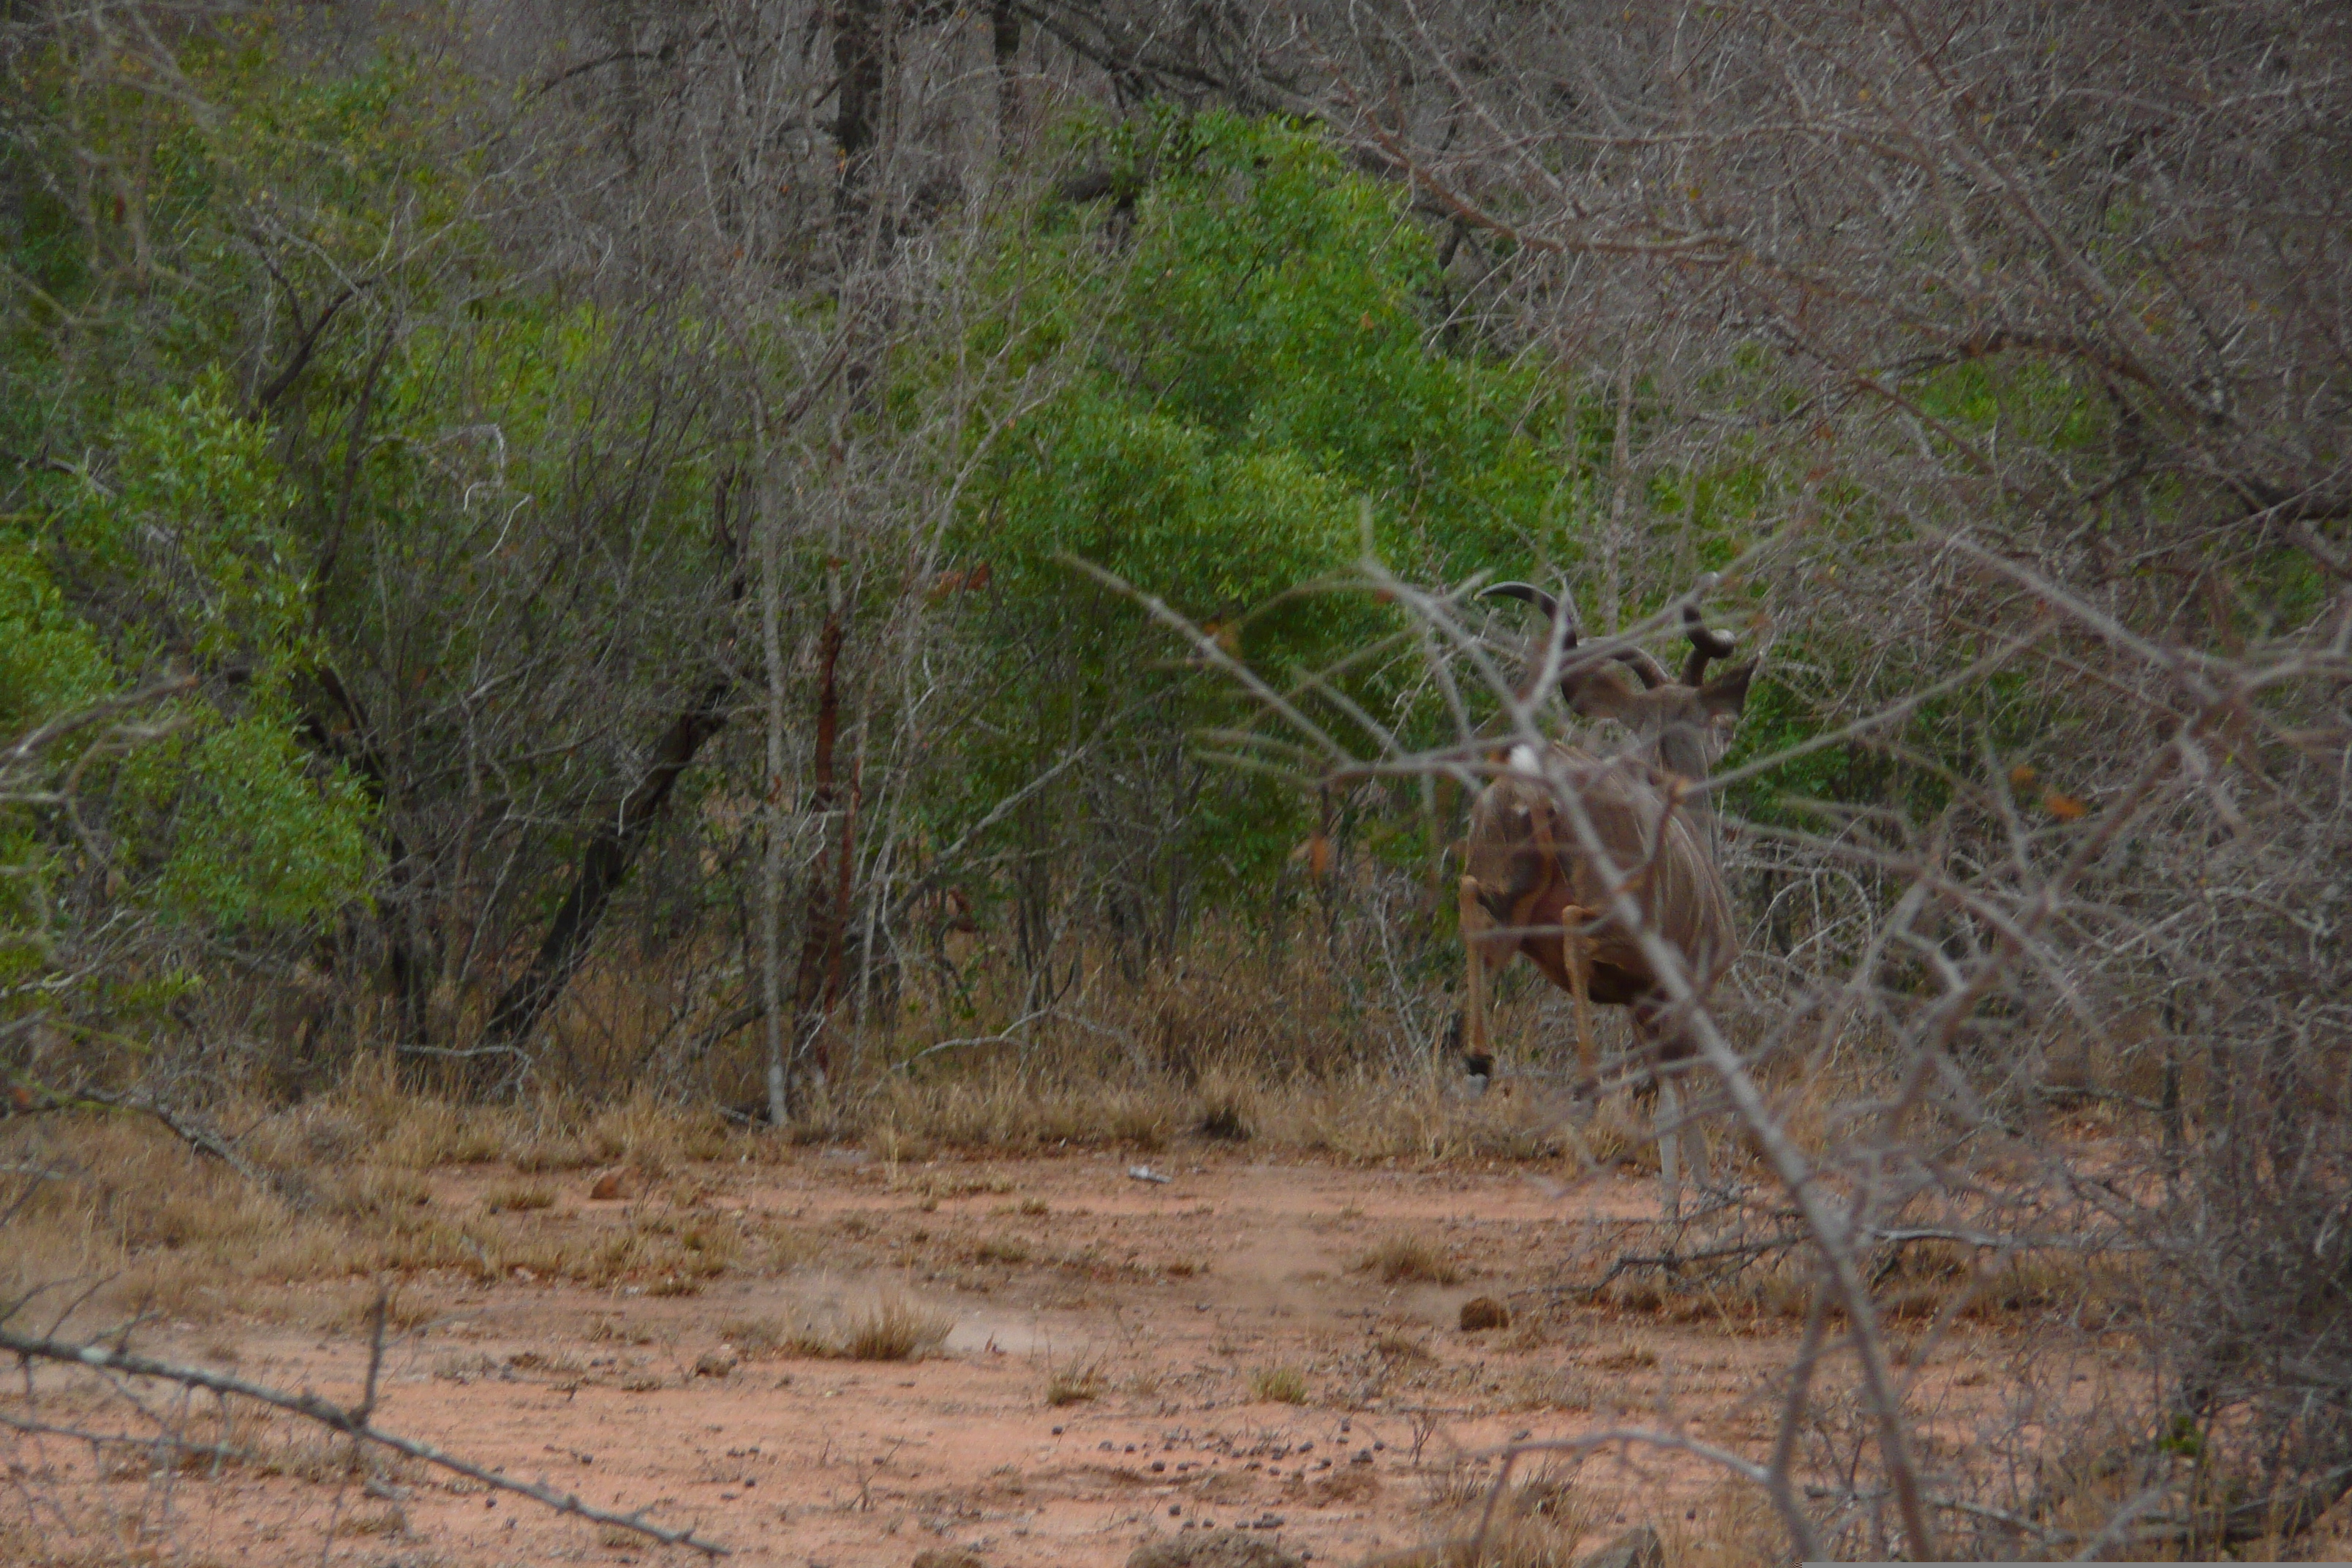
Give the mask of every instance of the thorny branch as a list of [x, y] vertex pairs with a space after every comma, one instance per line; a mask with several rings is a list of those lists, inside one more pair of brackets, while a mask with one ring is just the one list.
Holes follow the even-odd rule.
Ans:
[[360, 1441], [376, 1445], [501, 1491], [527, 1498], [558, 1512], [637, 1533], [664, 1544], [688, 1546], [713, 1558], [729, 1555], [729, 1548], [688, 1528], [665, 1527], [646, 1518], [643, 1510], [624, 1513], [595, 1508], [576, 1496], [535, 1483], [521, 1481], [438, 1447], [374, 1426], [373, 1417], [383, 1343], [385, 1305], [380, 1297], [372, 1318], [371, 1352], [362, 1402], [353, 1406], [338, 1405], [315, 1394], [290, 1393], [210, 1370], [171, 1363], [117, 1348], [26, 1334], [0, 1323], [0, 1348], [25, 1359], [81, 1367], [135, 1379], [152, 1379], [240, 1398], [291, 1414]]

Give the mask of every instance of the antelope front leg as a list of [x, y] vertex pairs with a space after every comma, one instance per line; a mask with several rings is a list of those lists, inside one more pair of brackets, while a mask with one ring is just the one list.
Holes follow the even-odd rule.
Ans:
[[1563, 963], [1570, 979], [1574, 1006], [1578, 1052], [1584, 1083], [1597, 1087], [1597, 1054], [1591, 1010], [1588, 948], [1583, 931], [1584, 922], [1595, 917], [1594, 912], [1571, 904], [1564, 907], [1559, 916], [1563, 925]]
[[1475, 878], [1465, 876], [1459, 881], [1459, 921], [1467, 965], [1462, 1037], [1463, 1055], [1475, 1069], [1492, 1073], [1493, 1056], [1488, 1038], [1486, 997], [1486, 973], [1487, 965], [1484, 937], [1493, 925], [1479, 897], [1480, 885]]

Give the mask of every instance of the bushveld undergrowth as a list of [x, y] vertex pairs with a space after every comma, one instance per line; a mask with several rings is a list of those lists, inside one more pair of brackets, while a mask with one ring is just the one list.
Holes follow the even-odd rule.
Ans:
[[[1521, 1161], [1553, 1176], [1656, 1160], [1649, 1100], [1569, 1094], [1567, 1005], [1519, 968], [1501, 979], [1500, 1074], [1474, 1100], [1453, 1061], [1463, 827], [1480, 785], [1562, 736], [1659, 767], [1565, 653], [1570, 630], [1652, 693], [1723, 638], [1757, 668], [1707, 713], [1710, 784], [1664, 782], [1641, 889], [1678, 811], [1722, 886], [1741, 958], [1707, 998], [1649, 915], [1622, 922], [1685, 1046], [1691, 1199], [1600, 1287], [1604, 1305], [1785, 1327], [1770, 1444], [1711, 1462], [1769, 1507], [1780, 1556], [2164, 1552], [2294, 1537], [2352, 1491], [2352, 539], [2347, 16], [2286, 0], [2168, 6], [1860, 0], [1211, 6], [1152, 0], [893, 8], [875, 0], [608, 7], [593, 29], [544, 28], [524, 9], [34, 0], [0, 28], [0, 1045], [8, 1301], [107, 1279], [109, 1309], [194, 1310], [269, 1281], [541, 1276], [678, 1293], [791, 1259], [794, 1237], [697, 1205], [698, 1171], [854, 1142], [903, 1172], [954, 1152], [1233, 1146], [1340, 1163]], [[2032, 1327], [2001, 1373], [2010, 1418], [1957, 1443], [1934, 1414], [1936, 1347], [1987, 1321]], [[2115, 1337], [2133, 1337], [2142, 1387], [2067, 1404]], [[579, 1224], [566, 1194], [591, 1170], [616, 1177], [621, 1217]], [[1475, 597], [1498, 576], [1540, 581], [1559, 616]], [[1552, 769], [1542, 805], [1578, 818], [1580, 785]], [[1604, 1059], [1642, 1079], [1612, 1008]]]

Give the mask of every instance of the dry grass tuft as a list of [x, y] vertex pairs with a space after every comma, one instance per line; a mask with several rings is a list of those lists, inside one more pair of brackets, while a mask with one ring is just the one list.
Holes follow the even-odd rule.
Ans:
[[1640, 1173], [1656, 1173], [1659, 1157], [1654, 1121], [1625, 1094], [1614, 1094], [1601, 1101], [1576, 1131], [1580, 1153], [1597, 1164], [1618, 1166]]
[[1016, 1068], [1001, 1067], [936, 1083], [912, 1083], [895, 1078], [877, 1096], [866, 1135], [877, 1151], [905, 1158], [935, 1148], [1031, 1150], [1067, 1143], [1075, 1147], [1125, 1147], [1149, 1152], [1164, 1146], [1178, 1130], [1180, 1109], [1156, 1086], [1087, 1080], [1054, 1084]]
[[565, 1173], [592, 1167], [600, 1163], [598, 1156], [584, 1140], [572, 1135], [533, 1136], [515, 1146], [509, 1152], [509, 1163], [519, 1174], [543, 1174]]
[[401, 1537], [408, 1534], [408, 1524], [404, 1511], [395, 1503], [376, 1510], [357, 1511], [345, 1516], [336, 1523], [331, 1532], [334, 1539], [355, 1538], [362, 1539]]
[[904, 1297], [880, 1299], [853, 1318], [841, 1340], [838, 1353], [846, 1359], [875, 1362], [916, 1362], [939, 1350], [954, 1326], [954, 1317], [940, 1310], [921, 1307]]
[[430, 1187], [414, 1171], [393, 1164], [368, 1163], [355, 1165], [319, 1184], [319, 1195], [326, 1212], [342, 1217], [369, 1221], [432, 1205]]
[[1054, 1373], [1049, 1381], [1045, 1399], [1050, 1406], [1058, 1407], [1098, 1398], [1107, 1384], [1098, 1362], [1064, 1367]]
[[718, 1326], [720, 1338], [745, 1360], [767, 1359], [786, 1353], [796, 1343], [797, 1331], [794, 1325], [783, 1319], [772, 1316], [749, 1316], [726, 1320]]
[[1026, 1263], [1032, 1256], [1028, 1244], [1023, 1238], [1013, 1237], [995, 1237], [982, 1239], [974, 1248], [974, 1260], [982, 1264], [994, 1263], [1016, 1265]]
[[723, 1326], [724, 1336], [746, 1359], [776, 1355], [879, 1362], [915, 1362], [938, 1352], [955, 1324], [951, 1314], [919, 1304], [901, 1295], [884, 1296], [845, 1315], [738, 1319]]
[[1254, 1370], [1250, 1375], [1249, 1385], [1254, 1397], [1269, 1402], [1295, 1405], [1306, 1405], [1308, 1395], [1307, 1384], [1303, 1373], [1295, 1368], [1287, 1366], [1273, 1366]]
[[1355, 1266], [1358, 1269], [1375, 1273], [1386, 1283], [1431, 1283], [1446, 1286], [1456, 1283], [1464, 1277], [1460, 1268], [1440, 1245], [1419, 1234], [1401, 1232], [1391, 1235], [1363, 1255]]
[[1435, 1481], [1426, 1510], [1441, 1540], [1414, 1552], [1382, 1561], [1401, 1568], [1573, 1568], [1595, 1515], [1576, 1489], [1560, 1478], [1544, 1474], [1513, 1484], [1500, 1500], [1483, 1535], [1478, 1531], [1494, 1488], [1487, 1475], [1465, 1466], [1455, 1466]]
[[484, 1206], [491, 1213], [508, 1211], [522, 1213], [550, 1209], [557, 1200], [553, 1188], [542, 1184], [513, 1184], [494, 1187], [484, 1195]]
[[1661, 1530], [1668, 1561], [1681, 1568], [1742, 1568], [1784, 1557], [1788, 1552], [1787, 1533], [1759, 1488], [1727, 1484], [1712, 1490], [1693, 1510], [1696, 1519], [1688, 1521], [1671, 1514]]

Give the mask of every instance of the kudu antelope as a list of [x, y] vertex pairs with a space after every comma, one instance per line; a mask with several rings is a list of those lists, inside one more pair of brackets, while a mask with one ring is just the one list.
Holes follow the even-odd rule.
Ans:
[[[1486, 973], [1523, 952], [1551, 982], [1574, 998], [1580, 1065], [1586, 1087], [1598, 1082], [1591, 1006], [1628, 1006], [1643, 1054], [1659, 1068], [1694, 1054], [1666, 989], [1631, 928], [1612, 910], [1620, 889], [1631, 894], [1644, 927], [1678, 956], [1693, 991], [1703, 996], [1738, 957], [1738, 935], [1718, 858], [1717, 824], [1704, 780], [1726, 722], [1742, 711], [1756, 663], [1751, 659], [1706, 675], [1706, 665], [1733, 652], [1730, 635], [1707, 628], [1694, 606], [1683, 617], [1690, 649], [1678, 680], [1638, 646], [1614, 640], [1580, 647], [1572, 614], [1549, 594], [1523, 583], [1489, 586], [1480, 596], [1517, 598], [1544, 610], [1559, 647], [1559, 694], [1571, 711], [1587, 720], [1616, 719], [1636, 738], [1633, 749], [1606, 757], [1570, 744], [1517, 745], [1473, 805], [1460, 897], [1462, 930], [1470, 953], [1462, 1048], [1473, 1073], [1493, 1074], [1486, 1003]], [[1662, 1180], [1669, 1215], [1679, 1212], [1679, 1100], [1671, 1074], [1657, 1076]], [[1569, 796], [1581, 806], [1591, 841], [1563, 806]], [[1691, 1139], [1695, 1166], [1704, 1147]]]

